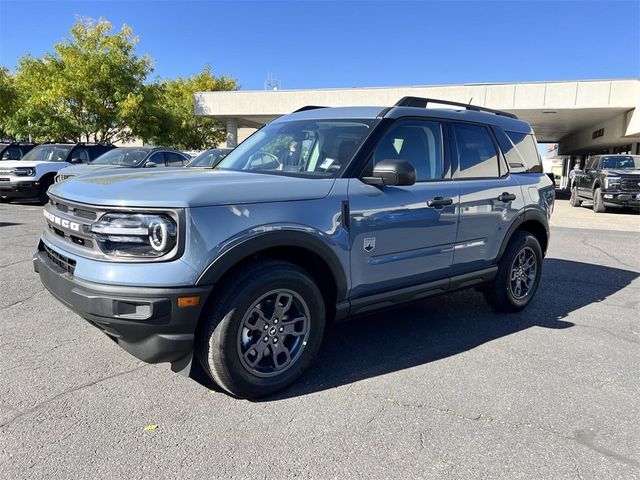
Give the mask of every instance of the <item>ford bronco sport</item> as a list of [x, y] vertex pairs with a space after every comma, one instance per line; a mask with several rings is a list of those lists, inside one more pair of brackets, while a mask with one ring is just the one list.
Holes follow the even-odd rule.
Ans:
[[[319, 349], [326, 322], [463, 288], [477, 287], [496, 311], [515, 312], [529, 305], [538, 287], [549, 237], [548, 220], [554, 201], [554, 187], [542, 170], [531, 126], [511, 114], [463, 104], [408, 97], [391, 107], [305, 108], [275, 120], [240, 144], [213, 170], [187, 169], [171, 172], [155, 169], [101, 171], [54, 184], [49, 191], [51, 200], [44, 210], [46, 227], [34, 257], [34, 267], [48, 291], [139, 359], [148, 362], [171, 362], [174, 371], [189, 372], [195, 358], [217, 384], [236, 396], [250, 398], [267, 395], [286, 387], [299, 377]], [[425, 108], [433, 102], [456, 108]]]

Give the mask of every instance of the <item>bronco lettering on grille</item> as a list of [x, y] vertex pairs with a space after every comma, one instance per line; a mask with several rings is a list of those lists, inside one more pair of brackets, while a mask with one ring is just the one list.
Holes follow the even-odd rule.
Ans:
[[80, 224], [78, 223], [67, 220], [54, 215], [45, 210], [44, 209], [43, 213], [46, 219], [52, 223], [58, 225], [76, 232], [80, 232]]

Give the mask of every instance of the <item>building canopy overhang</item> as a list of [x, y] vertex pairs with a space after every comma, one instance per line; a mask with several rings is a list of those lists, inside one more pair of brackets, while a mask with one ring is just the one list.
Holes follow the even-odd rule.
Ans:
[[280, 116], [296, 110], [306, 105], [331, 106], [357, 106], [362, 105], [391, 106], [404, 96], [426, 97], [474, 104], [513, 113], [531, 124], [539, 142], [569, 144], [572, 151], [586, 150], [602, 145], [618, 145], [640, 141], [640, 79], [497, 84], [478, 84], [366, 88], [257, 91], [205, 92], [195, 94], [195, 114], [234, 122], [237, 126], [257, 128]]

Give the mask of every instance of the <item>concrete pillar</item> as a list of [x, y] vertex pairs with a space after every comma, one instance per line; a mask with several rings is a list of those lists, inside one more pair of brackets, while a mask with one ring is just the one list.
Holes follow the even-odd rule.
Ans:
[[227, 119], [226, 126], [226, 142], [228, 148], [236, 148], [238, 141], [238, 124], [237, 119], [233, 118], [229, 118], [231, 119]]

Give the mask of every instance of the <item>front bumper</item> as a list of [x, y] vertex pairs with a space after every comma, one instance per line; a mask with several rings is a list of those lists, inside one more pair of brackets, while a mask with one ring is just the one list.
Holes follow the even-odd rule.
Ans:
[[608, 190], [602, 190], [602, 201], [605, 206], [620, 207], [630, 206], [631, 207], [640, 207], [640, 191], [630, 192], [632, 191]]
[[0, 196], [12, 198], [28, 198], [39, 197], [41, 186], [40, 182], [34, 181], [12, 181], [8, 182], [4, 181], [0, 183]]
[[[193, 352], [194, 332], [202, 309], [211, 290], [211, 286], [178, 288], [137, 287], [110, 285], [84, 281], [74, 277], [72, 263], [67, 263], [65, 257], [52, 250], [47, 251], [42, 243], [33, 258], [34, 268], [39, 275], [43, 284], [55, 297], [72, 310], [113, 339], [124, 349], [139, 359], [148, 363], [179, 362], [190, 356]], [[200, 295], [199, 305], [187, 307], [178, 307], [177, 297]]]

